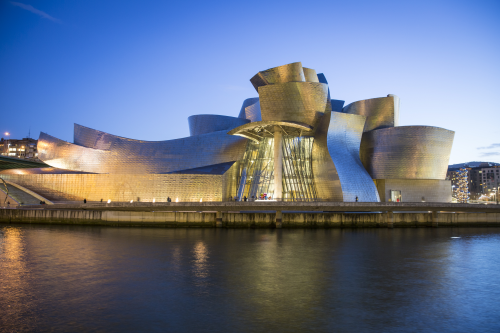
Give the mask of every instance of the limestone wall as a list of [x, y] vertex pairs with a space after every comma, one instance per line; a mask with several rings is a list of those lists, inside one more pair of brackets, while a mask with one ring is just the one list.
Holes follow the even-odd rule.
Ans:
[[[0, 209], [0, 223], [15, 223], [68, 224], [114, 226], [145, 226], [168, 227], [215, 227], [216, 212], [147, 212], [113, 211], [67, 210], [19, 209]], [[361, 214], [339, 213], [283, 213], [282, 218], [283, 228], [304, 227], [386, 227], [389, 220], [387, 213], [371, 213]], [[438, 213], [437, 220], [439, 226], [500, 226], [500, 213]], [[223, 227], [274, 227], [275, 213], [222, 213]], [[420, 227], [433, 226], [432, 213], [393, 213], [394, 227]]]

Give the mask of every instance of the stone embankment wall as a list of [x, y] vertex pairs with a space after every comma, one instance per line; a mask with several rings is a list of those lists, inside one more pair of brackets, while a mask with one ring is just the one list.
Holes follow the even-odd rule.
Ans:
[[[0, 209], [0, 223], [66, 224], [85, 225], [118, 226], [169, 227], [216, 227], [216, 213], [202, 212], [141, 212], [117, 211], [65, 210], [21, 209]], [[500, 213], [434, 213], [434, 218], [432, 213], [288, 213], [282, 213], [282, 228], [303, 227], [385, 227], [389, 226], [400, 227], [452, 226], [500, 226]], [[275, 227], [276, 213], [222, 213], [222, 226], [231, 228], [240, 227]]]

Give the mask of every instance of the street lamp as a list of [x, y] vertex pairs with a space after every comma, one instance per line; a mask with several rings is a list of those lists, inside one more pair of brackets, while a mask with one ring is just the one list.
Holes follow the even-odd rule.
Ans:
[[7, 151], [6, 155], [9, 156], [10, 148], [10, 143], [9, 141], [10, 137], [10, 133], [8, 132], [3, 133], [8, 137], [7, 142]]

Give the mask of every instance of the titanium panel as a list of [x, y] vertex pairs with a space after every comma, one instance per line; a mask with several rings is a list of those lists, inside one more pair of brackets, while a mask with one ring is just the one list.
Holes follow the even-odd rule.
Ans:
[[366, 169], [373, 179], [445, 179], [454, 136], [454, 132], [442, 128], [426, 126], [403, 126], [374, 130], [363, 134], [360, 151], [361, 160]]
[[345, 101], [341, 100], [339, 100], [331, 99], [332, 109], [333, 112], [338, 112], [342, 113], [343, 112], [343, 108]]
[[14, 175], [18, 175], [41, 174], [87, 174], [86, 172], [74, 171], [49, 167], [45, 167], [43, 168], [37, 168], [17, 169], [0, 171], [0, 175], [7, 174]]
[[355, 202], [357, 197], [360, 202], [381, 202], [375, 184], [361, 162], [359, 155], [359, 151], [361, 139], [366, 118], [363, 116], [332, 112], [328, 132], [327, 144], [329, 153], [337, 170], [341, 185], [344, 202]]
[[262, 119], [264, 121], [287, 121], [303, 123], [314, 127], [317, 121], [325, 111], [328, 100], [328, 86], [322, 83], [306, 82], [288, 82], [288, 83], [269, 85], [260, 87], [259, 91]]
[[39, 158], [46, 163], [56, 168], [95, 173], [124, 174], [160, 174], [237, 161], [243, 156], [247, 140], [240, 137], [228, 135], [224, 130], [212, 133], [168, 141], [141, 141], [123, 138], [108, 134], [101, 136], [94, 146], [107, 148], [106, 150], [85, 147], [69, 143], [41, 132], [38, 143]]
[[189, 117], [188, 116], [188, 120], [190, 132], [190, 136], [201, 135], [225, 130], [227, 131], [250, 122], [250, 120], [239, 118], [227, 116], [217, 115], [194, 115]]
[[162, 175], [158, 174], [129, 175], [109, 174], [33, 174], [29, 175], [1, 175], [4, 179], [14, 182], [52, 201], [69, 201], [86, 199], [92, 201], [108, 200], [123, 202], [135, 201], [152, 202], [154, 198], [156, 202], [166, 202], [169, 196], [175, 203], [177, 198], [180, 202], [221, 201], [222, 197], [222, 185], [223, 175], [166, 174]]
[[289, 64], [272, 68], [264, 71], [261, 71], [254, 76], [250, 80], [256, 90], [259, 91], [259, 87], [266, 85], [270, 85], [289, 82], [304, 82], [306, 81], [303, 69], [301, 62], [298, 62]]
[[316, 70], [304, 67], [303, 66], [303, 70], [306, 82], [320, 82], [317, 75]]
[[249, 98], [244, 101], [238, 117], [239, 118], [247, 119], [251, 121], [251, 122], [260, 121], [262, 120], [261, 115], [260, 104], [258, 96], [257, 98]]
[[399, 98], [394, 95], [388, 95], [388, 97], [376, 98], [354, 102], [344, 107], [343, 112], [349, 114], [355, 114], [364, 116], [367, 118], [364, 130], [366, 132], [377, 129], [398, 126], [399, 116]]

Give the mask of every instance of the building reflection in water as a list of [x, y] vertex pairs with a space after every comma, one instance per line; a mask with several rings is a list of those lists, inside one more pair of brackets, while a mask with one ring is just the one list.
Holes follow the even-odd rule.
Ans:
[[[491, 315], [500, 310], [498, 303], [488, 302], [488, 296], [496, 293], [490, 281], [500, 280], [498, 270], [490, 264], [499, 258], [498, 242], [500, 234], [484, 229], [460, 229], [461, 239], [451, 239], [455, 229], [370, 229], [222, 230], [152, 229], [44, 226], [0, 226], [0, 326], [6, 331], [51, 331], [54, 324], [63, 331], [89, 331], [146, 330], [155, 327], [167, 327], [172, 331], [199, 331], [227, 327], [229, 331], [397, 331], [404, 326], [423, 331], [432, 324], [436, 331], [446, 331], [449, 325], [461, 325], [466, 328], [493, 320]], [[475, 301], [473, 312], [467, 299]]]
[[[0, 229], [0, 317], [7, 318], [11, 321], [16, 321], [18, 324], [17, 330], [33, 330], [33, 322], [28, 319], [34, 315], [37, 305], [37, 301], [35, 297], [32, 283], [33, 279], [30, 268], [25, 257], [28, 256], [26, 249], [25, 235], [22, 229], [10, 227]], [[2, 326], [0, 320], [0, 327]]]
[[206, 245], [200, 241], [195, 244], [193, 251], [194, 259], [194, 267], [193, 272], [195, 277], [200, 279], [204, 279], [208, 277], [210, 273], [208, 267], [208, 251]]

